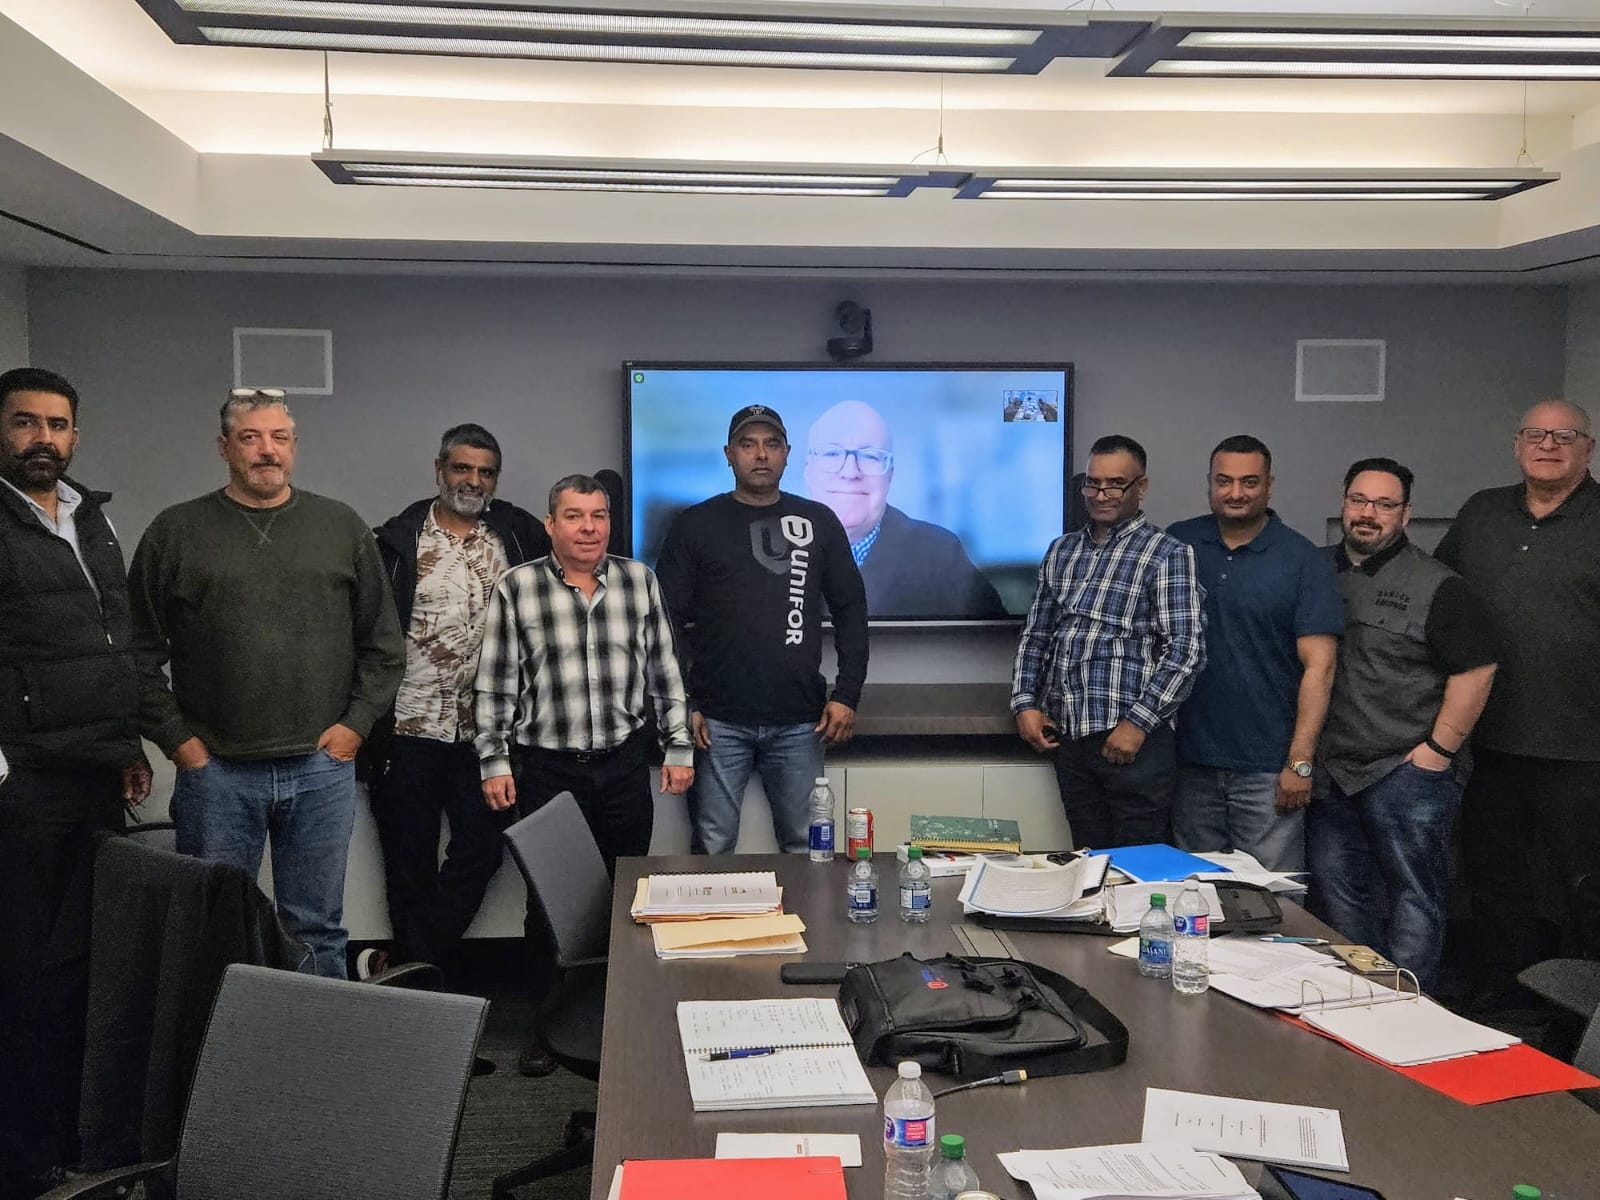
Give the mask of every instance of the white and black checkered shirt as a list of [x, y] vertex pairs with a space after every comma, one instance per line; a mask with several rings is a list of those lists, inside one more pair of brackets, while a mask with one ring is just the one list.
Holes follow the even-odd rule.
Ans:
[[654, 572], [634, 559], [607, 556], [595, 570], [599, 586], [591, 599], [566, 581], [558, 563], [552, 555], [509, 570], [496, 586], [487, 618], [476, 681], [476, 745], [482, 779], [511, 774], [509, 751], [512, 744], [555, 750], [593, 752], [617, 748], [654, 714], [669, 765], [692, 766], [693, 748], [687, 722], [687, 698], [666, 609]]

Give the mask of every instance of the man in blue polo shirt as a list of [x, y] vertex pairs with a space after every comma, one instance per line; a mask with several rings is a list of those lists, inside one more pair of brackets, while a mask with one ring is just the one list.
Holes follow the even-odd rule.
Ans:
[[1271, 452], [1257, 437], [1239, 435], [1224, 439], [1211, 454], [1208, 482], [1211, 514], [1172, 525], [1167, 532], [1194, 548], [1198, 578], [1205, 590], [1207, 665], [1177, 719], [1178, 790], [1173, 822], [1178, 845], [1191, 851], [1242, 849], [1274, 871], [1305, 870], [1304, 809], [1311, 796], [1312, 761], [1329, 703], [1339, 637], [1344, 627], [1343, 608], [1330, 558], [1304, 537], [1283, 524], [1271, 508]]

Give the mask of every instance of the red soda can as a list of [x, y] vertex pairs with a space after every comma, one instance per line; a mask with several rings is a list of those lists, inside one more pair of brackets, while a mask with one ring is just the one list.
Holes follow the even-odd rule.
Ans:
[[847, 860], [854, 861], [857, 847], [864, 847], [871, 851], [873, 843], [873, 819], [871, 810], [863, 807], [849, 809], [847, 813]]

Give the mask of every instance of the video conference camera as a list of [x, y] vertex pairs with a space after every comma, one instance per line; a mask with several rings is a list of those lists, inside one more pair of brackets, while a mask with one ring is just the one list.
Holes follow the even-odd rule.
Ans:
[[828, 338], [826, 345], [829, 354], [835, 361], [849, 361], [871, 353], [873, 348], [871, 311], [849, 300], [838, 303], [834, 311], [832, 327], [835, 335]]

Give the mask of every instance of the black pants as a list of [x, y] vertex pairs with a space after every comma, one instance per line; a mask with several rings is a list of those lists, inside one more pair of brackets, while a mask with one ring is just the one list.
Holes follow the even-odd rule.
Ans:
[[92, 887], [92, 835], [98, 830], [123, 829], [120, 772], [111, 769], [45, 770], [18, 766], [0, 787], [0, 1017], [0, 1197], [19, 1177], [76, 1161], [78, 1109], [82, 1070]]
[[1108, 731], [1060, 743], [1055, 759], [1058, 786], [1074, 846], [1098, 849], [1169, 841], [1176, 780], [1175, 742], [1172, 729], [1164, 724], [1149, 734], [1132, 764], [1113, 764], [1100, 756]]
[[[491, 811], [482, 795], [477, 757], [472, 745], [398, 735], [393, 740], [386, 769], [372, 788], [372, 806], [384, 857], [387, 902], [397, 955], [404, 961], [421, 960], [448, 968], [503, 858], [502, 831], [510, 824], [514, 814]], [[449, 823], [449, 839], [442, 865], [438, 855], [441, 813]]]
[[[1559, 954], [1596, 956], [1595, 933], [1579, 934], [1586, 913], [1574, 910], [1571, 883], [1582, 874], [1600, 872], [1600, 763], [1553, 760], [1503, 754], [1475, 748], [1473, 772], [1463, 798], [1463, 848], [1467, 882], [1471, 893], [1478, 986], [1496, 990], [1510, 986], [1517, 971], [1545, 957]], [[1593, 904], [1593, 889], [1581, 902]]]

